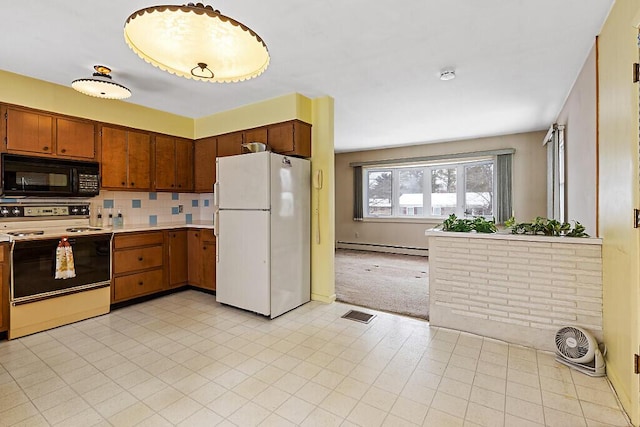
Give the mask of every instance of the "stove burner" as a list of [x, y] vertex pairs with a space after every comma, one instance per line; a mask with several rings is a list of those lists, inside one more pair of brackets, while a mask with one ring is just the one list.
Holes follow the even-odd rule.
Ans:
[[67, 228], [66, 231], [72, 233], [78, 233], [88, 231], [96, 231], [101, 230], [101, 228], [93, 227], [70, 227], [72, 228]]
[[10, 235], [18, 237], [34, 235], [40, 235], [44, 234], [44, 231], [40, 230], [27, 230], [23, 231], [17, 231], [9, 232], [5, 233]]

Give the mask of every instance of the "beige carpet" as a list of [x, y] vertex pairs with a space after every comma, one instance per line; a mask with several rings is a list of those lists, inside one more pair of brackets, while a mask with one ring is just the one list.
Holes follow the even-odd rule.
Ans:
[[428, 319], [429, 292], [428, 283], [428, 257], [351, 250], [337, 249], [335, 256], [336, 290], [337, 300], [352, 304], [379, 310]]

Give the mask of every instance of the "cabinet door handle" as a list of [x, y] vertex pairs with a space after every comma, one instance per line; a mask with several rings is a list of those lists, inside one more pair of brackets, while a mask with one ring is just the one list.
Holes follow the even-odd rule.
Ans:
[[48, 151], [49, 149], [49, 147], [48, 146], [44, 146], [43, 149], [43, 151]]
[[203, 246], [203, 250], [206, 250], [208, 248], [205, 246]]
[[140, 286], [144, 285], [143, 284], [143, 281], [139, 281], [138, 284]]
[[135, 183], [133, 182], [131, 182], [131, 186], [135, 186]]
[[138, 259], [139, 261], [143, 261], [143, 257], [141, 255]]
[[61, 149], [61, 153], [66, 153], [66, 149]]
[[122, 187], [123, 186], [126, 186], [126, 183], [125, 182], [121, 182]]

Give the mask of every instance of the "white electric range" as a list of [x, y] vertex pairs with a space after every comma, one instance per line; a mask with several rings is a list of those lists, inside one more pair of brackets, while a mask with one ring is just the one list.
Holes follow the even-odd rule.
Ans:
[[[110, 230], [89, 226], [89, 203], [26, 203], [0, 204], [0, 237], [11, 244], [9, 339], [15, 338], [110, 312], [111, 247], [112, 234]], [[73, 274], [67, 278], [56, 278], [56, 269], [60, 267], [60, 261], [57, 257], [58, 248], [64, 240], [69, 244], [73, 259]]]

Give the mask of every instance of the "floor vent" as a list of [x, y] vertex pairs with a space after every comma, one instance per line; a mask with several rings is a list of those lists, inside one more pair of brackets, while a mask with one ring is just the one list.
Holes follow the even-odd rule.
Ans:
[[340, 317], [347, 319], [367, 324], [375, 317], [375, 315], [366, 313], [360, 311], [354, 310], [350, 310], [345, 314]]

